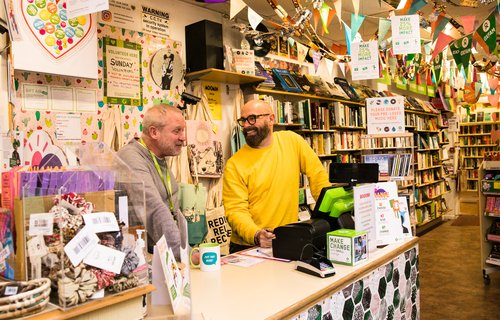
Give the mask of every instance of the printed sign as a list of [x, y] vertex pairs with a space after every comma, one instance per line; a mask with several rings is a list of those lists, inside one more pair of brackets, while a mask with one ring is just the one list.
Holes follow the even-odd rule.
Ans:
[[392, 16], [391, 19], [393, 51], [393, 54], [400, 54], [421, 53], [420, 38], [419, 15], [402, 15], [400, 16]]
[[379, 59], [378, 45], [377, 41], [370, 41], [368, 42], [356, 42], [351, 44], [352, 70], [352, 80], [379, 79], [379, 64], [378, 57]]
[[404, 101], [404, 97], [400, 96], [396, 96], [392, 97], [370, 98], [366, 98], [367, 112], [367, 128], [368, 134], [392, 134], [406, 131], [405, 130]]
[[108, 104], [120, 104], [138, 106], [142, 104], [142, 92], [141, 79], [142, 75], [141, 58], [141, 45], [121, 40], [104, 37], [103, 42], [104, 81], [104, 93], [105, 99]]
[[143, 32], [152, 34], [163, 37], [168, 38], [170, 37], [170, 26], [169, 28], [170, 20], [170, 13], [165, 11], [149, 7], [145, 5], [142, 5], [142, 28]]
[[135, 0], [122, 1], [116, 0], [109, 0], [109, 10], [103, 10], [98, 16], [100, 23], [104, 23], [110, 25], [115, 26], [129, 30], [134, 30], [138, 31], [138, 24], [134, 23], [137, 21], [140, 21], [140, 17], [141, 13], [137, 3]]

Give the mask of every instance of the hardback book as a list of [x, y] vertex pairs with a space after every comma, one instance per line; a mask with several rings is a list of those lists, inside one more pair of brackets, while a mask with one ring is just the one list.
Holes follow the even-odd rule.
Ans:
[[378, 163], [379, 165], [379, 176], [382, 177], [388, 177], [390, 174], [391, 167], [393, 158], [394, 158], [394, 154], [372, 154], [368, 155], [363, 155], [363, 162], [366, 163]]
[[292, 92], [302, 92], [302, 90], [290, 73], [290, 71], [286, 69], [277, 68], [273, 68], [272, 71], [279, 81], [282, 87], [285, 91]]
[[321, 77], [308, 74], [309, 75], [305, 75], [306, 78], [312, 86], [310, 92], [313, 94], [320, 96], [326, 96], [326, 97], [330, 96], [330, 93], [326, 85], [321, 78]]
[[476, 114], [476, 120], [477, 122], [481, 122], [484, 121], [484, 112], [482, 111], [478, 111]]

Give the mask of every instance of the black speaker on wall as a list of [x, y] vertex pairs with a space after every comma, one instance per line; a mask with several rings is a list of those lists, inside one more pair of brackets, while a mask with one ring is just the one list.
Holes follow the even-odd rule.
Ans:
[[203, 20], [190, 25], [185, 26], [186, 48], [186, 67], [188, 73], [209, 68], [224, 69], [223, 64], [223, 52], [222, 29], [222, 24], [206, 20]]

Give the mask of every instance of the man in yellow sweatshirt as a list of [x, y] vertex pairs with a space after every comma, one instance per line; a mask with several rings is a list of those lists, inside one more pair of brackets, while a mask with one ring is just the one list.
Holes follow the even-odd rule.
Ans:
[[316, 154], [301, 136], [291, 131], [285, 131], [273, 132], [273, 125], [275, 121], [275, 115], [270, 104], [260, 100], [253, 100], [248, 102], [242, 107], [241, 116], [238, 122], [242, 128], [247, 143], [227, 161], [223, 177], [223, 197], [225, 212], [232, 229], [230, 252], [236, 252], [255, 245], [263, 247], [271, 247], [274, 235], [271, 231], [275, 228], [298, 220], [299, 185], [300, 173], [307, 175], [313, 197], [317, 199], [323, 187], [330, 186], [327, 173]]

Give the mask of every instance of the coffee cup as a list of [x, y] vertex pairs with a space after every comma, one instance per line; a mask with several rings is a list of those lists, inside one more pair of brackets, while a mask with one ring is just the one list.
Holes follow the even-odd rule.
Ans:
[[[219, 270], [221, 266], [220, 263], [220, 245], [217, 243], [202, 243], [198, 247], [194, 247], [191, 251], [191, 256], [190, 261], [191, 265], [195, 268], [200, 268], [201, 271], [214, 271]], [[199, 264], [193, 263], [192, 258], [193, 253], [199, 250]]]

